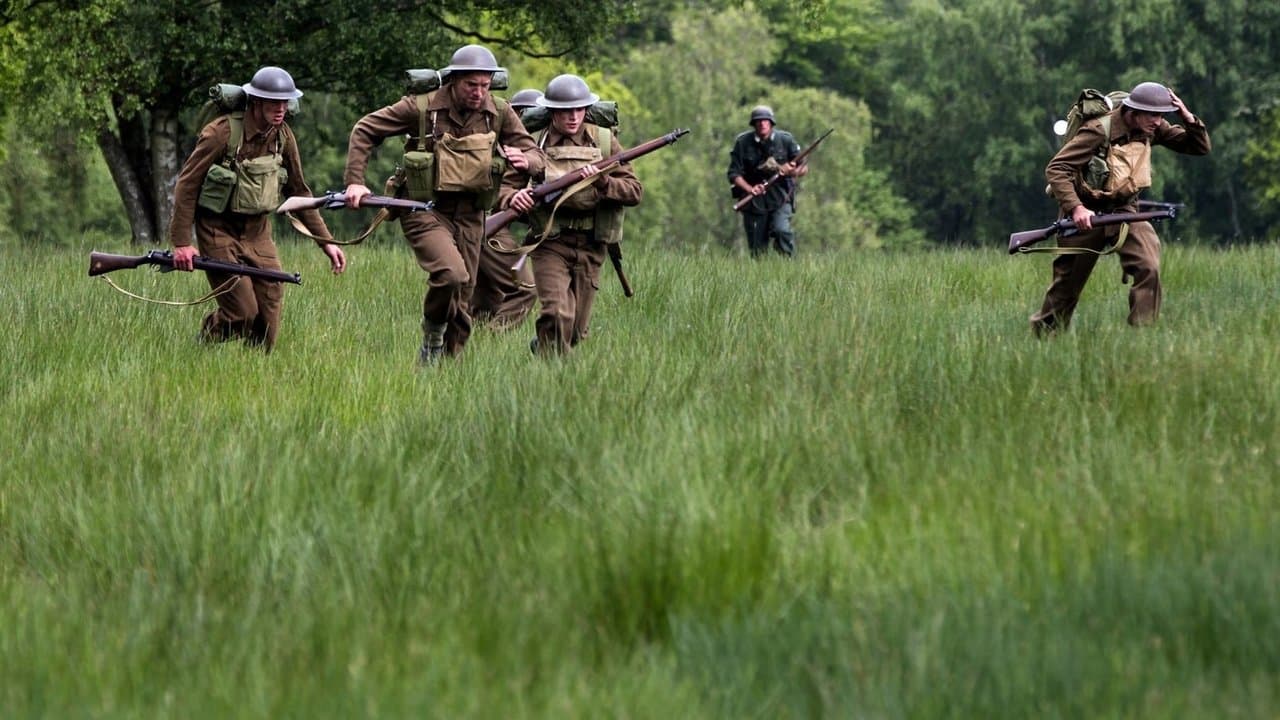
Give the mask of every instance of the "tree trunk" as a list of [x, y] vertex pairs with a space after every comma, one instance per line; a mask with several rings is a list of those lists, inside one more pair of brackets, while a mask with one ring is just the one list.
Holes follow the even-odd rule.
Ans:
[[173, 212], [175, 186], [180, 169], [179, 123], [177, 113], [169, 108], [156, 107], [151, 112], [149, 155], [152, 182], [151, 193], [154, 205], [156, 227], [163, 233], [168, 232]]
[[98, 129], [97, 141], [126, 211], [132, 232], [133, 244], [152, 247], [156, 244], [157, 235], [150, 208], [150, 202], [120, 139], [109, 126], [104, 125]]

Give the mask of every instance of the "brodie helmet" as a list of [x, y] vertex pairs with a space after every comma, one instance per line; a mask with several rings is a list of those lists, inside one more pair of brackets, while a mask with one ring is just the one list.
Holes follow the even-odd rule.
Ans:
[[1154, 113], [1168, 113], [1177, 109], [1173, 104], [1170, 91], [1163, 85], [1153, 82], [1143, 82], [1134, 87], [1127, 98], [1121, 102], [1125, 106], [1137, 110]]
[[580, 76], [569, 74], [563, 74], [554, 78], [548, 83], [544, 96], [536, 101], [538, 105], [553, 109], [572, 109], [589, 107], [599, 101], [599, 96], [591, 92], [586, 82]]
[[490, 73], [505, 72], [505, 68], [498, 66], [494, 54], [482, 45], [470, 44], [462, 47], [455, 51], [448, 66], [440, 70], [441, 76], [447, 76], [455, 72], [461, 73], [474, 72], [486, 72]]
[[254, 75], [250, 83], [241, 86], [247, 96], [271, 100], [293, 100], [301, 97], [303, 93], [298, 90], [290, 74], [281, 68], [274, 66], [266, 66], [259, 69]]
[[543, 97], [542, 91], [528, 87], [517, 92], [510, 97], [508, 102], [514, 108], [522, 109], [536, 106], [539, 98]]

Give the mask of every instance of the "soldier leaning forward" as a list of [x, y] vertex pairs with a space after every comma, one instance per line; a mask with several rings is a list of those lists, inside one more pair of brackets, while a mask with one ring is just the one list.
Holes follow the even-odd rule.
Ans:
[[345, 172], [346, 196], [350, 207], [359, 207], [360, 199], [371, 192], [363, 182], [370, 152], [387, 137], [408, 135], [403, 161], [394, 181], [397, 196], [435, 202], [434, 210], [401, 215], [400, 224], [421, 268], [428, 273], [428, 289], [423, 300], [423, 342], [418, 361], [428, 365], [445, 356], [457, 356], [463, 349], [473, 328], [468, 305], [483, 240], [483, 217], [495, 201], [505, 162], [520, 173], [542, 171], [543, 157], [517, 116], [505, 101], [497, 101], [489, 94], [493, 74], [502, 71], [490, 50], [478, 45], [467, 45], [454, 52], [450, 65], [442, 69], [443, 87], [422, 95], [410, 95], [359, 120], [351, 131]]
[[[587, 109], [599, 100], [580, 76], [564, 74], [551, 80], [538, 104], [551, 110], [551, 124], [538, 137], [538, 145], [546, 154], [546, 170], [532, 173], [534, 181], [548, 182], [578, 170], [595, 180], [575, 193], [561, 199], [553, 214], [543, 205], [529, 217], [533, 232], [544, 236], [529, 256], [533, 263], [536, 289], [540, 305], [532, 349], [543, 354], [565, 353], [587, 336], [591, 311], [608, 245], [621, 241], [623, 208], [640, 204], [644, 189], [628, 163], [601, 174], [596, 163], [623, 151], [613, 131], [585, 122]], [[531, 211], [535, 203], [530, 192], [511, 172], [503, 182], [501, 205], [522, 212]]]
[[[1131, 279], [1128, 322], [1132, 325], [1149, 324], [1158, 318], [1162, 295], [1160, 279], [1160, 241], [1150, 221], [1093, 228], [1090, 218], [1096, 213], [1135, 212], [1140, 192], [1150, 187], [1152, 178], [1150, 158], [1152, 146], [1161, 145], [1181, 154], [1204, 155], [1211, 151], [1210, 139], [1206, 127], [1173, 92], [1156, 82], [1139, 83], [1115, 111], [1085, 124], [1049, 161], [1045, 173], [1051, 195], [1058, 201], [1063, 217], [1070, 217], [1082, 232], [1059, 241], [1060, 247], [1086, 250], [1080, 254], [1062, 254], [1053, 261], [1053, 278], [1039, 311], [1030, 316], [1031, 329], [1038, 335], [1067, 328], [1089, 276], [1106, 246], [1117, 247], [1124, 276]], [[1186, 126], [1167, 123], [1164, 114], [1178, 111]]]
[[[248, 98], [245, 110], [218, 117], [201, 129], [196, 145], [181, 170], [175, 186], [174, 211], [169, 230], [174, 269], [192, 271], [196, 253], [206, 258], [275, 270], [282, 268], [272, 236], [270, 215], [286, 196], [313, 196], [304, 179], [295, 136], [285, 120], [288, 102], [301, 96], [288, 72], [270, 65], [259, 69], [242, 89]], [[206, 272], [211, 288], [225, 290], [216, 296], [217, 309], [203, 319], [200, 339], [211, 342], [239, 339], [270, 352], [278, 336], [284, 291], [281, 283]], [[301, 212], [301, 219], [330, 261], [334, 274], [345, 270], [345, 255], [338, 246], [327, 241], [333, 239], [317, 210]], [[197, 247], [191, 246], [191, 230], [194, 223]]]

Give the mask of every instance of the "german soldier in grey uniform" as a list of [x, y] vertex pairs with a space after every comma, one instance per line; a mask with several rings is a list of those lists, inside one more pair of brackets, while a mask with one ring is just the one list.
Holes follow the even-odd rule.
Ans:
[[[752, 255], [757, 257], [768, 252], [771, 238], [775, 250], [789, 258], [795, 255], [795, 236], [791, 226], [791, 218], [794, 211], [795, 179], [808, 173], [807, 164], [796, 165], [794, 160], [803, 151], [791, 133], [776, 128], [774, 113], [769, 106], [759, 105], [750, 112], [751, 129], [738, 135], [731, 150], [727, 176], [734, 198], [754, 197], [742, 210], [748, 248]], [[766, 188], [764, 183], [778, 171], [786, 178]]]

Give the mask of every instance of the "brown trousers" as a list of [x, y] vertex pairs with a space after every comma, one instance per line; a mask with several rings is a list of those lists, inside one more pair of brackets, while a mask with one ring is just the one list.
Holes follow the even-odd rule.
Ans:
[[[282, 283], [207, 271], [206, 276], [211, 289], [216, 289], [234, 279], [230, 289], [216, 297], [217, 308], [202, 320], [201, 337], [207, 341], [216, 342], [239, 339], [270, 352], [278, 337], [284, 290]], [[200, 255], [210, 259], [236, 263], [265, 269], [282, 270], [277, 248], [272, 239], [269, 215], [251, 216], [233, 214], [211, 215], [200, 213], [196, 219], [197, 248]]]
[[495, 330], [509, 329], [521, 323], [531, 310], [536, 299], [535, 284], [531, 263], [524, 262], [518, 272], [510, 269], [519, 256], [497, 250], [490, 244], [496, 244], [504, 250], [516, 250], [517, 244], [507, 228], [503, 228], [482, 245], [470, 305], [470, 313], [474, 321], [485, 322]]
[[454, 356], [460, 354], [471, 334], [472, 321], [468, 308], [477, 270], [483, 234], [483, 211], [467, 200], [462, 200], [425, 212], [408, 213], [400, 217], [402, 229], [419, 265], [428, 275], [428, 288], [423, 301], [423, 323], [445, 324], [446, 328], [444, 341], [446, 355]]
[[[1128, 323], [1135, 326], [1153, 323], [1158, 319], [1162, 294], [1160, 279], [1160, 241], [1150, 222], [1131, 223], [1126, 241], [1118, 251], [1124, 280], [1131, 280]], [[1053, 278], [1040, 310], [1029, 318], [1033, 330], [1038, 333], [1068, 327], [1082, 292], [1099, 258], [1096, 254], [1060, 255], [1053, 261]], [[1120, 226], [1107, 226], [1059, 240], [1059, 245], [1065, 247], [1086, 247], [1101, 251], [1115, 242]]]
[[595, 241], [593, 233], [565, 230], [559, 237], [544, 241], [530, 255], [532, 261], [540, 312], [535, 324], [539, 351], [545, 353], [566, 353], [588, 335], [591, 311], [599, 285], [600, 270], [606, 256], [606, 245]]

